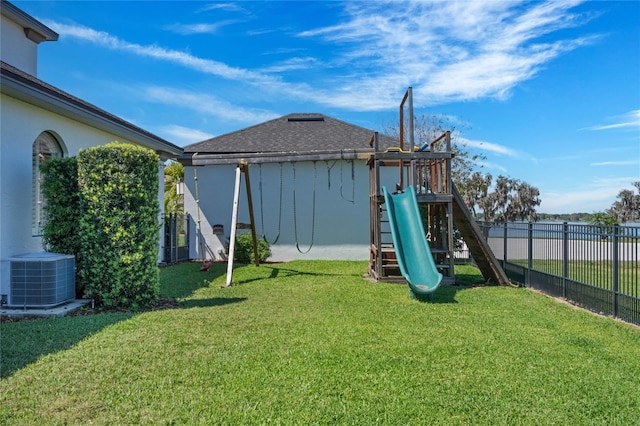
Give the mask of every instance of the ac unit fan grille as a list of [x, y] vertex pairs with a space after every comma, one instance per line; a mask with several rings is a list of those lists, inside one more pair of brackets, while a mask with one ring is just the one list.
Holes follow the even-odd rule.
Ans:
[[15, 256], [10, 259], [11, 271], [9, 306], [30, 307], [38, 307], [43, 308], [56, 306], [75, 298], [75, 260], [73, 256], [50, 253], [32, 253], [24, 255]]

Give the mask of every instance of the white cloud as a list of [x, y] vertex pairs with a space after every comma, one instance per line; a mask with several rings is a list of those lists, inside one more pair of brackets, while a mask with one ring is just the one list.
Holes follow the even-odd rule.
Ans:
[[585, 212], [589, 213], [597, 211], [604, 211], [610, 207], [619, 191], [615, 189], [600, 188], [596, 190], [587, 190], [560, 192], [552, 191], [548, 192], [542, 191], [540, 197], [542, 201], [538, 211], [546, 213], [564, 213]]
[[633, 110], [621, 116], [614, 117], [608, 121], [614, 121], [614, 123], [594, 126], [581, 129], [579, 130], [593, 130], [597, 131], [602, 130], [608, 130], [624, 128], [640, 128], [640, 110]]
[[347, 7], [348, 19], [336, 25], [301, 32], [298, 36], [320, 38], [339, 45], [346, 51], [341, 59], [345, 62], [366, 63], [371, 71], [366, 78], [350, 79], [343, 83], [343, 88], [352, 93], [369, 93], [371, 97], [388, 100], [408, 85], [413, 85], [416, 95], [417, 106], [486, 97], [505, 98], [514, 86], [534, 76], [549, 62], [562, 54], [594, 41], [596, 36], [560, 40], [550, 43], [540, 41], [541, 37], [559, 30], [579, 25], [589, 18], [568, 11], [580, 2], [537, 2], [526, 4], [511, 1], [463, 2], [377, 2], [349, 2]]
[[308, 69], [316, 67], [318, 63], [317, 59], [310, 57], [293, 57], [279, 63], [261, 69], [261, 73], [280, 73], [284, 72]]
[[459, 141], [469, 147], [478, 149], [502, 155], [513, 157], [519, 157], [519, 154], [514, 150], [505, 146], [493, 143], [482, 141], [478, 141], [465, 138], [458, 138]]
[[263, 93], [276, 94], [281, 97], [287, 97], [299, 100], [313, 100], [321, 104], [327, 104], [331, 97], [327, 94], [314, 91], [305, 83], [285, 83], [279, 76], [236, 67], [232, 67], [218, 61], [198, 57], [186, 52], [161, 47], [154, 45], [142, 45], [126, 41], [105, 32], [78, 25], [69, 25], [51, 21], [43, 21], [50, 27], [60, 34], [90, 42], [111, 50], [125, 52], [140, 56], [177, 64], [202, 73], [253, 86]]
[[[554, 58], [593, 41], [590, 37], [560, 39], [550, 44], [540, 38], [556, 31], [580, 25], [587, 18], [571, 11], [579, 2], [542, 2], [524, 3], [491, 0], [482, 2], [425, 1], [409, 2], [345, 2], [341, 23], [300, 32], [297, 36], [322, 42], [333, 54], [329, 62], [311, 59], [316, 56], [313, 52], [305, 58], [292, 58], [259, 71], [230, 66], [224, 63], [156, 45], [140, 45], [88, 27], [46, 21], [47, 25], [63, 35], [88, 41], [105, 48], [181, 65], [187, 68], [258, 88], [261, 92], [332, 107], [363, 111], [386, 110], [397, 105], [398, 97], [409, 85], [413, 86], [417, 107], [457, 100], [468, 100], [486, 97], [503, 99], [508, 96], [512, 88], [535, 75]], [[314, 67], [318, 74], [326, 77], [314, 79], [314, 85], [284, 80], [283, 76], [270, 73], [309, 68]], [[216, 31], [215, 24], [200, 24], [193, 26], [178, 26], [174, 29], [189, 32]], [[205, 10], [219, 9], [241, 11], [235, 3], [214, 3], [201, 8]]]
[[212, 10], [221, 10], [229, 12], [243, 12], [246, 10], [240, 6], [236, 3], [211, 3], [206, 5], [199, 9], [199, 12], [204, 12]]
[[603, 211], [611, 207], [620, 191], [624, 189], [633, 189], [631, 182], [638, 179], [633, 177], [617, 177], [615, 178], [599, 178], [587, 183], [580, 188], [574, 190], [560, 191], [555, 189], [547, 190], [541, 190], [540, 197], [542, 201], [541, 205], [538, 211], [548, 213], [563, 213]]
[[91, 42], [112, 50], [126, 52], [141, 56], [174, 63], [207, 74], [215, 75], [226, 79], [242, 81], [257, 84], [278, 84], [278, 80], [272, 77], [241, 68], [229, 66], [221, 62], [197, 57], [185, 52], [161, 47], [154, 45], [142, 45], [126, 41], [102, 31], [98, 31], [84, 26], [63, 24], [53, 21], [46, 21], [46, 24], [59, 33], [68, 36]]
[[213, 34], [218, 32], [221, 27], [228, 25], [235, 21], [221, 21], [223, 22], [211, 23], [183, 24], [175, 24], [164, 27], [168, 30], [182, 35], [201, 34]]
[[614, 166], [635, 165], [640, 165], [640, 160], [621, 160], [619, 161], [609, 161], [595, 162], [590, 164], [590, 166]]
[[176, 125], [166, 125], [159, 128], [159, 133], [166, 134], [165, 138], [181, 146], [199, 142], [213, 137], [213, 135], [198, 130]]
[[189, 109], [215, 117], [222, 120], [229, 120], [240, 123], [250, 124], [254, 124], [272, 119], [280, 115], [269, 111], [244, 108], [240, 106], [232, 104], [224, 100], [209, 94], [197, 93], [165, 87], [153, 86], [149, 86], [142, 89], [143, 95], [148, 101], [183, 107]]
[[502, 173], [507, 173], [508, 171], [509, 170], [505, 167], [498, 164], [492, 162], [482, 161], [477, 161], [476, 164], [481, 167], [483, 167], [490, 170], [497, 170]]

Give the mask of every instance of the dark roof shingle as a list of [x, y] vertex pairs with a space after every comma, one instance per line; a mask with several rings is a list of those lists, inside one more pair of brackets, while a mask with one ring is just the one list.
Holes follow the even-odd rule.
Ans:
[[[318, 113], [293, 113], [266, 122], [190, 145], [184, 148], [184, 153], [217, 154], [261, 153], [286, 152], [306, 153], [321, 152], [339, 152], [345, 150], [357, 151], [370, 149], [369, 142], [375, 131], [361, 127]], [[379, 135], [381, 148], [395, 144], [395, 139], [385, 135]]]

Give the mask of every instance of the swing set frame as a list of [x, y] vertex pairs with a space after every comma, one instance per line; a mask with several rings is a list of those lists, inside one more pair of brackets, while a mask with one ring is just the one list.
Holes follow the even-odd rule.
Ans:
[[[343, 199], [354, 204], [355, 186], [355, 160], [368, 158], [365, 154], [350, 152], [348, 153], [341, 153], [340, 158], [322, 158], [319, 154], [287, 156], [267, 155], [257, 155], [253, 157], [239, 157], [236, 163], [234, 191], [231, 226], [229, 241], [229, 251], [227, 259], [227, 274], [225, 283], [222, 287], [232, 286], [233, 280], [233, 266], [235, 254], [235, 243], [238, 227], [239, 229], [238, 216], [240, 197], [241, 177], [244, 175], [250, 221], [249, 227], [251, 231], [255, 265], [259, 266], [258, 238], [251, 187], [250, 165], [258, 165], [260, 177], [259, 185], [260, 199], [260, 217], [262, 229], [262, 238], [268, 242], [264, 228], [264, 211], [262, 180], [262, 164], [280, 163], [280, 194], [278, 230], [275, 240], [269, 244], [276, 244], [280, 237], [282, 221], [283, 179], [283, 164], [288, 163], [292, 164], [293, 182], [293, 221], [295, 246], [299, 253], [306, 254], [310, 252], [314, 244], [315, 229], [317, 179], [317, 161], [326, 161], [328, 173], [328, 187], [331, 188], [331, 170], [338, 160], [349, 161], [351, 165], [352, 194], [350, 200], [344, 196], [344, 189], [342, 163], [340, 171], [340, 194]], [[296, 189], [296, 166], [297, 162], [312, 162], [314, 171], [313, 183], [311, 241], [306, 249], [301, 248], [298, 236]], [[197, 215], [197, 229], [201, 252], [204, 252], [203, 241], [201, 230], [200, 207], [197, 168], [205, 164], [197, 164], [200, 155], [196, 152], [192, 158], [192, 165], [194, 169]], [[234, 164], [233, 156], [225, 155], [215, 159], [208, 158], [206, 165], [229, 165]], [[334, 160], [333, 165], [329, 166], [330, 160]]]

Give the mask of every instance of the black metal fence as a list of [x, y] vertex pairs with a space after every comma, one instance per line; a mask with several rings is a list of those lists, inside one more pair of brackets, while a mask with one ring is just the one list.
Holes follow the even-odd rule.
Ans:
[[500, 224], [489, 222], [478, 222], [496, 257], [501, 263], [510, 280], [557, 297], [562, 297], [589, 310], [619, 318], [627, 322], [640, 325], [640, 226], [602, 226], [562, 223], [512, 223]]
[[172, 263], [189, 259], [189, 230], [190, 216], [187, 214], [167, 214], [164, 219], [164, 239], [163, 262], [168, 263]]

